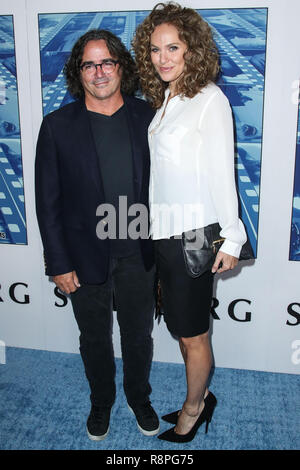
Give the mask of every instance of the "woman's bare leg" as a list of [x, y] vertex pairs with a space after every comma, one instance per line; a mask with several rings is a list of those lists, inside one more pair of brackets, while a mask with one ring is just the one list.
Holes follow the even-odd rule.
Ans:
[[176, 432], [180, 434], [184, 434], [188, 433], [198, 418], [204, 407], [204, 397], [208, 394], [207, 383], [212, 364], [212, 356], [209, 335], [207, 331], [207, 333], [193, 337], [187, 338], [180, 338], [180, 347], [186, 367], [187, 391], [187, 395], [177, 422], [176, 428]]

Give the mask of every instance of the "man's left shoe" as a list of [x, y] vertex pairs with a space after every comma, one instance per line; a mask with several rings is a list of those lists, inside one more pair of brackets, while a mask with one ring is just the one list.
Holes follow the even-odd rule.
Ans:
[[128, 406], [131, 412], [135, 415], [137, 422], [138, 429], [146, 436], [152, 436], [157, 434], [160, 430], [159, 421], [158, 417], [155, 411], [152, 407], [149, 401], [146, 403], [141, 405], [137, 405], [131, 408], [128, 404]]

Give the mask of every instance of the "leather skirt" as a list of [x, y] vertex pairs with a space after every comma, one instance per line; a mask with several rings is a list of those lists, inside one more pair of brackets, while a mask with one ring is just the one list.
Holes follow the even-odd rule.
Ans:
[[188, 275], [185, 264], [182, 251], [181, 240], [173, 238], [167, 239], [155, 240], [154, 243], [157, 269], [161, 287], [162, 305], [163, 313], [165, 322], [170, 333], [176, 337], [193, 337], [204, 333], [209, 330], [210, 320], [210, 313], [212, 302], [214, 276], [210, 270], [206, 272], [196, 279]]

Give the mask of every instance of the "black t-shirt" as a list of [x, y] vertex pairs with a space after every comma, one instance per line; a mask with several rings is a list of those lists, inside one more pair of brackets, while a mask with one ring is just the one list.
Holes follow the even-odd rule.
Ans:
[[[98, 156], [104, 189], [105, 201], [113, 206], [116, 211], [116, 239], [111, 239], [111, 252], [112, 256], [127, 256], [137, 251], [139, 246], [138, 240], [133, 240], [128, 238], [128, 225], [133, 218], [127, 217], [128, 208], [135, 203], [133, 180], [133, 164], [131, 144], [129, 135], [128, 126], [124, 106], [123, 106], [111, 116], [104, 115], [99, 113], [88, 111], [91, 123], [93, 135]], [[127, 196], [127, 211], [121, 210], [121, 216], [123, 219], [126, 214], [126, 230], [124, 222], [121, 225], [121, 235], [119, 232], [119, 196]], [[126, 200], [122, 197], [122, 203], [125, 207]], [[123, 239], [124, 235], [127, 239]]]

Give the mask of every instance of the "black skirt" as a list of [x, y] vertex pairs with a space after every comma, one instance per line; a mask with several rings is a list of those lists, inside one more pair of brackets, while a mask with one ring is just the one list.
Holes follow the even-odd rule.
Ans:
[[180, 239], [169, 238], [155, 241], [155, 249], [157, 268], [161, 286], [162, 304], [166, 325], [171, 334], [178, 337], [193, 337], [207, 332], [209, 328], [210, 312], [212, 302], [214, 274], [209, 271], [197, 278], [190, 277], [187, 273], [183, 256]]

